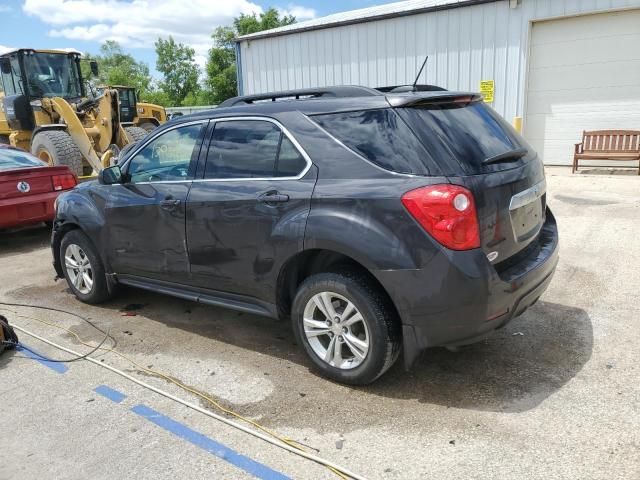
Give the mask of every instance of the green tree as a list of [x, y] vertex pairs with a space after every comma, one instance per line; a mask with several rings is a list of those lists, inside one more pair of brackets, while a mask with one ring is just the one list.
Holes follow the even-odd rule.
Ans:
[[191, 92], [185, 97], [181, 104], [183, 106], [189, 107], [190, 106], [198, 106], [209, 105], [211, 104], [209, 92], [204, 89], [198, 89], [197, 91]]
[[162, 90], [156, 83], [152, 82], [150, 89], [143, 93], [139, 95], [139, 101], [144, 102], [155, 104], [163, 106], [171, 106], [171, 101], [167, 93]]
[[218, 27], [212, 36], [215, 46], [208, 51], [208, 60], [206, 66], [206, 82], [213, 103], [217, 104], [237, 94], [236, 68], [235, 49], [234, 39], [236, 35], [236, 30], [231, 27]]
[[270, 8], [258, 16], [254, 14], [250, 15], [242, 14], [234, 19], [233, 27], [218, 27], [212, 36], [215, 46], [209, 50], [206, 68], [206, 85], [209, 92], [210, 101], [217, 104], [237, 94], [235, 46], [234, 38], [240, 36], [291, 24], [296, 21], [295, 17], [286, 15], [281, 17], [278, 11], [274, 8]]
[[176, 43], [171, 36], [166, 40], [159, 38], [155, 43], [155, 48], [157, 55], [156, 69], [163, 74], [163, 80], [160, 84], [160, 88], [167, 94], [170, 101], [171, 106], [180, 106], [187, 95], [197, 92], [199, 89], [198, 79], [200, 71], [195, 61], [195, 50], [188, 46], [180, 43]]
[[[100, 85], [122, 85], [135, 87], [141, 96], [146, 94], [149, 91], [151, 83], [151, 78], [148, 65], [146, 63], [137, 61], [130, 55], [125, 53], [120, 45], [115, 41], [109, 40], [100, 46], [100, 54], [93, 56], [90, 54], [85, 54], [86, 61], [82, 62], [83, 77], [89, 79], [95, 86]], [[98, 78], [91, 78], [89, 64], [89, 60], [94, 60], [98, 62], [99, 70], [99, 74]]]
[[254, 14], [250, 15], [242, 14], [238, 17], [234, 19], [234, 26], [238, 37], [239, 36], [246, 35], [283, 26], [289, 25], [295, 23], [296, 20], [294, 16], [289, 15], [285, 15], [281, 17], [279, 12], [275, 8], [271, 7], [265, 12], [260, 14], [259, 17]]

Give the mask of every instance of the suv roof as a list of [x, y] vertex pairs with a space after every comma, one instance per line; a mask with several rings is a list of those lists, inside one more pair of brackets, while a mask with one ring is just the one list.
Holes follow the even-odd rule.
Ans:
[[226, 100], [218, 107], [224, 107], [254, 104], [261, 101], [275, 101], [278, 99], [300, 100], [302, 99], [335, 98], [377, 96], [381, 95], [380, 91], [371, 88], [359, 86], [335, 86], [333, 87], [326, 87], [292, 90], [234, 97]]
[[312, 114], [336, 112], [355, 110], [410, 106], [432, 101], [453, 101], [459, 98], [479, 99], [479, 94], [471, 92], [459, 92], [443, 90], [438, 87], [427, 85], [418, 85], [416, 91], [402, 91], [404, 86], [396, 87], [387, 87], [393, 90], [386, 92], [387, 88], [377, 89], [360, 86], [338, 86], [309, 89], [301, 89], [234, 97], [227, 100], [214, 109], [183, 116], [179, 118], [180, 122], [203, 118], [210, 118], [214, 116], [226, 116], [234, 114], [251, 114], [266, 115], [294, 111], [298, 111], [305, 114]]

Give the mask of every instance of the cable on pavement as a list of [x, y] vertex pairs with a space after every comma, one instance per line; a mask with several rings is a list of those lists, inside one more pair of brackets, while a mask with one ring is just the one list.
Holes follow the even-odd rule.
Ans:
[[[350, 478], [358, 480], [363, 480], [364, 478], [302, 449], [301, 446], [311, 448], [291, 438], [284, 437], [252, 420], [226, 408], [209, 396], [184, 384], [178, 380], [168, 375], [141, 365], [129, 357], [117, 351], [113, 348], [103, 347], [104, 342], [110, 337], [115, 344], [115, 340], [110, 334], [110, 330], [105, 332], [87, 319], [77, 314], [56, 308], [13, 303], [0, 302], [1, 305], [49, 310], [71, 315], [88, 323], [100, 332], [105, 333], [105, 337], [97, 347], [84, 341], [73, 331], [68, 328], [33, 317], [14, 313], [22, 318], [31, 319], [69, 333], [80, 343], [94, 349], [86, 355], [82, 355], [26, 330], [14, 324], [14, 328], [43, 342], [68, 353], [74, 354], [77, 358], [71, 361], [83, 359], [95, 364], [101, 366], [130, 380], [137, 384], [204, 414], [216, 419], [293, 453], [325, 466], [343, 480]], [[201, 398], [221, 411], [250, 424], [260, 431], [256, 431], [174, 396], [171, 394], [139, 380], [126, 373], [88, 356], [99, 350], [114, 353], [143, 371], [154, 376], [161, 378], [196, 396]]]

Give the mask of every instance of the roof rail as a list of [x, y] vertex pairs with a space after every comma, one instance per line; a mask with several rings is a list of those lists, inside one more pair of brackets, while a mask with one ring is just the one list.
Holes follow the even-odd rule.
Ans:
[[331, 87], [324, 87], [283, 91], [252, 95], [240, 96], [228, 99], [220, 104], [219, 107], [228, 107], [242, 105], [250, 105], [257, 102], [276, 101], [279, 99], [286, 100], [296, 100], [312, 98], [336, 98], [357, 97], [381, 95], [381, 92], [375, 89], [361, 86], [333, 86]]
[[376, 87], [375, 89], [381, 92], [386, 93], [398, 93], [416, 91], [446, 91], [446, 89], [438, 86], [425, 84], [417, 84], [415, 85], [400, 85], [396, 86]]

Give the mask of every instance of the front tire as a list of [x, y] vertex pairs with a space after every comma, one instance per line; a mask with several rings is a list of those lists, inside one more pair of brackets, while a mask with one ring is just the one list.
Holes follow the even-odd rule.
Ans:
[[364, 385], [373, 382], [388, 370], [399, 356], [401, 337], [397, 315], [385, 294], [371, 281], [360, 272], [345, 272], [316, 274], [306, 279], [299, 288], [292, 306], [292, 321], [296, 337], [317, 369], [325, 376], [339, 382], [354, 385]]
[[89, 238], [81, 230], [71, 230], [62, 238], [60, 249], [60, 257], [66, 280], [70, 289], [78, 299], [85, 303], [94, 304], [102, 303], [110, 298], [111, 294], [108, 286], [104, 267], [96, 250]]
[[31, 153], [51, 166], [58, 166], [62, 165], [67, 166], [78, 176], [83, 176], [83, 158], [80, 150], [71, 137], [66, 131], [58, 130], [52, 130], [50, 131], [42, 131], [36, 134], [33, 139], [31, 145]]

